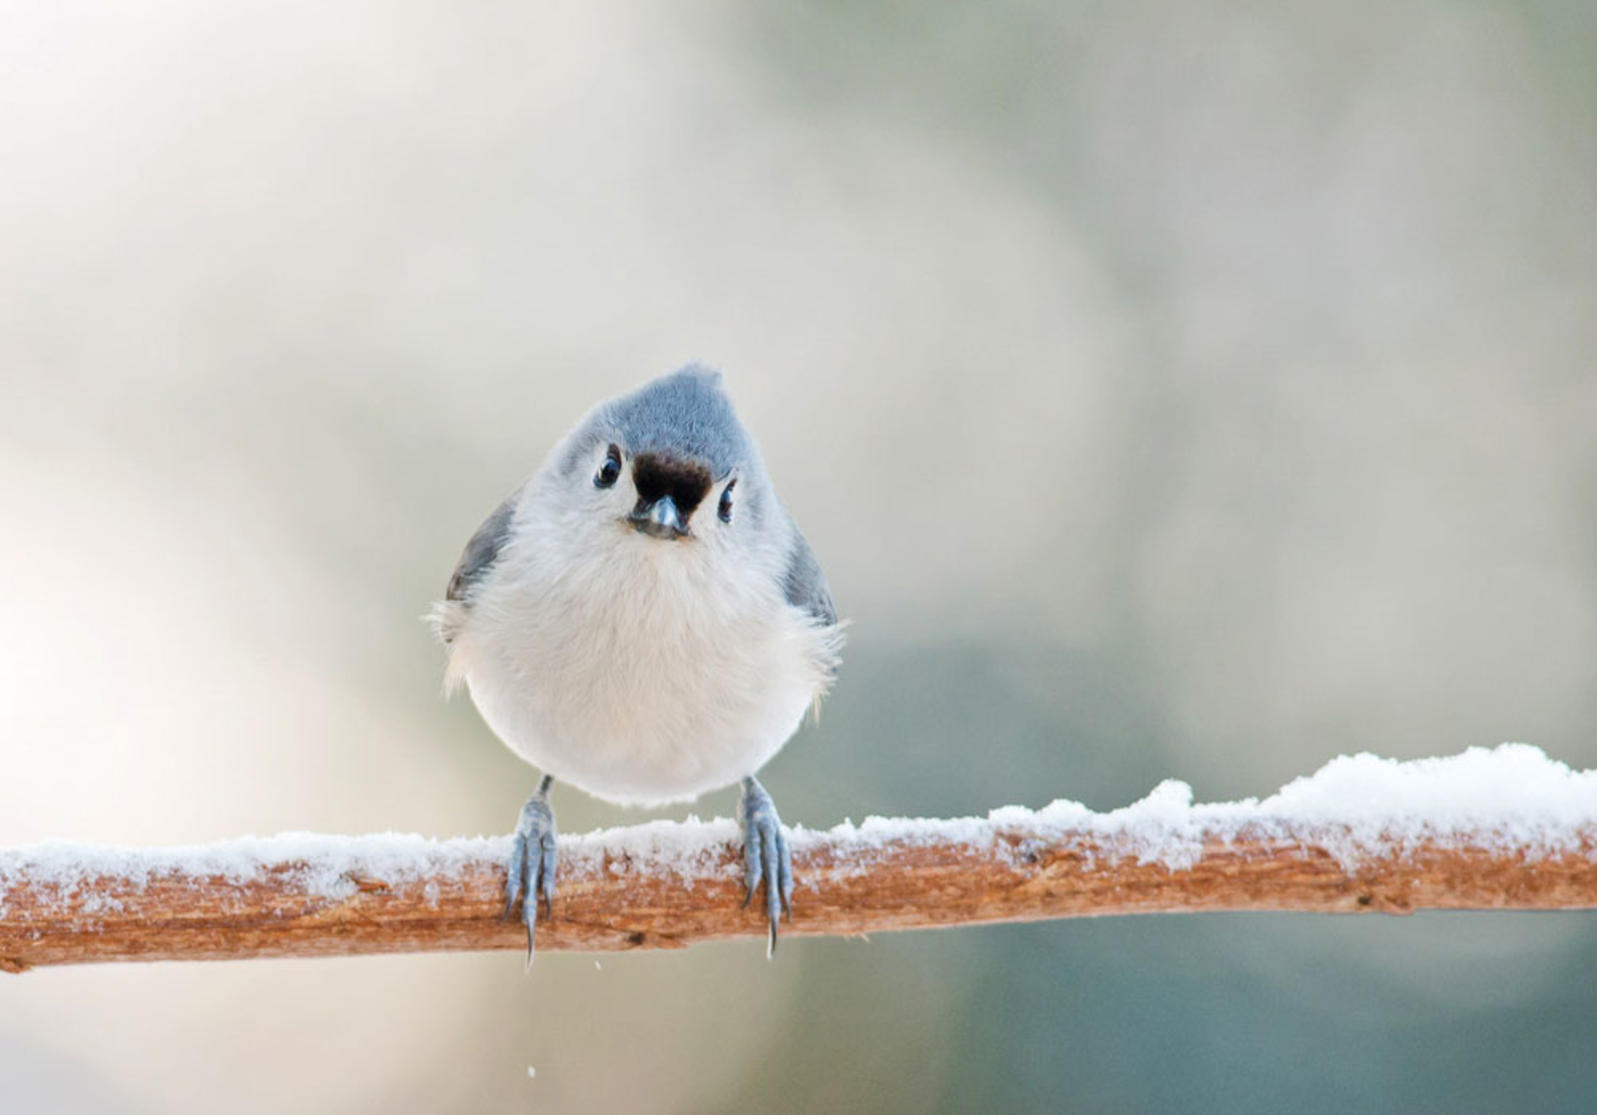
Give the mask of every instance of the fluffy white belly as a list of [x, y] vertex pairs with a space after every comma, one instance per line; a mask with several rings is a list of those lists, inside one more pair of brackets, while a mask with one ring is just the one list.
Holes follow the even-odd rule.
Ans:
[[768, 591], [751, 593], [723, 583], [708, 593], [689, 563], [642, 561], [624, 563], [598, 576], [542, 578], [533, 570], [500, 580], [475, 603], [470, 623], [456, 648], [473, 699], [491, 729], [517, 754], [557, 778], [610, 801], [646, 805], [686, 800], [754, 773], [787, 741], [825, 685], [835, 636]]

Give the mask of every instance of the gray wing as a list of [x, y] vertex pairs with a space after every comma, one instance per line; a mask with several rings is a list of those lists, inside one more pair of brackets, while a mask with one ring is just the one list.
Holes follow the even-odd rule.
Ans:
[[837, 624], [837, 613], [827, 583], [816, 558], [807, 541], [795, 526], [793, 537], [793, 547], [784, 579], [785, 596], [789, 603], [803, 610], [822, 625], [831, 626]]
[[520, 492], [505, 499], [487, 518], [468, 541], [448, 584], [445, 600], [466, 602], [471, 590], [491, 569], [509, 535], [515, 505]]

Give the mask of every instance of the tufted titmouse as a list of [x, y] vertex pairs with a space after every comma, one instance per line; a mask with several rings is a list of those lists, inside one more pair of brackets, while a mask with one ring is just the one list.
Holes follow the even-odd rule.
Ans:
[[753, 775], [791, 736], [834, 678], [843, 637], [828, 587], [810, 547], [777, 497], [755, 444], [738, 420], [716, 371], [690, 366], [594, 408], [553, 450], [537, 474], [496, 509], [470, 539], [432, 620], [449, 653], [448, 684], [465, 683], [482, 716], [508, 748], [546, 773], [520, 814], [508, 868], [506, 917], [521, 899], [531, 962], [539, 895], [551, 911], [556, 871], [555, 823], [547, 794], [555, 778], [609, 801], [651, 805], [682, 801], [741, 779], [746, 903], [764, 881], [772, 950], [781, 909], [789, 909], [793, 885], [789, 853], [773, 801]]

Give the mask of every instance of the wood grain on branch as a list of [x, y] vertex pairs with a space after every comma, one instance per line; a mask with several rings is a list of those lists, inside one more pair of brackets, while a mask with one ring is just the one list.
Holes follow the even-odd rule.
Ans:
[[[1407, 912], [1429, 909], [1565, 909], [1597, 907], [1597, 828], [1582, 829], [1563, 850], [1513, 847], [1493, 838], [1406, 839], [1350, 857], [1337, 826], [1322, 826], [1318, 837], [1243, 830], [1189, 833], [1187, 863], [1144, 862], [1122, 842], [1086, 826], [1077, 830], [973, 820], [915, 823], [901, 831], [797, 833], [793, 863], [799, 884], [785, 938], [1068, 917], [1210, 911]], [[522, 931], [502, 918], [505, 840], [425, 842], [430, 853], [394, 857], [392, 837], [297, 837], [279, 852], [271, 840], [254, 842], [250, 869], [239, 872], [229, 843], [170, 854], [67, 845], [0, 852], [0, 968], [18, 972], [31, 966], [133, 960], [185, 960], [523, 948]], [[687, 857], [672, 848], [679, 825], [649, 824], [659, 854], [647, 852], [624, 829], [562, 840], [562, 867], [554, 918], [538, 927], [538, 951], [662, 948], [765, 934], [758, 902], [744, 910], [737, 836], [728, 821], [699, 826], [711, 834]]]

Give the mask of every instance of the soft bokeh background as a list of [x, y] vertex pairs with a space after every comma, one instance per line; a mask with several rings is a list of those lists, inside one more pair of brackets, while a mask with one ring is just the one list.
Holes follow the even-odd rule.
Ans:
[[[1064, 796], [1114, 808], [1177, 776], [1206, 800], [1264, 793], [1348, 749], [1415, 757], [1523, 738], [1580, 767], [1597, 763], [1597, 14], [1592, 3], [1092, 4], [304, 4], [2, 0], [0, 26], [0, 840], [193, 841], [283, 830], [505, 832], [535, 777], [439, 688], [440, 655], [419, 620], [478, 522], [590, 403], [694, 357], [719, 365], [856, 627], [828, 715], [767, 768], [785, 819], [817, 827], [868, 814], [955, 814]], [[43, 971], [0, 983], [0, 1108], [8, 1112], [751, 1111], [1588, 1111], [1597, 1083], [1597, 916], [1457, 915], [1394, 920], [1258, 916], [1130, 919], [790, 943], [772, 965], [753, 941], [672, 955], [543, 957], [530, 978], [508, 954]], [[567, 832], [625, 819], [569, 790], [556, 799]]]

